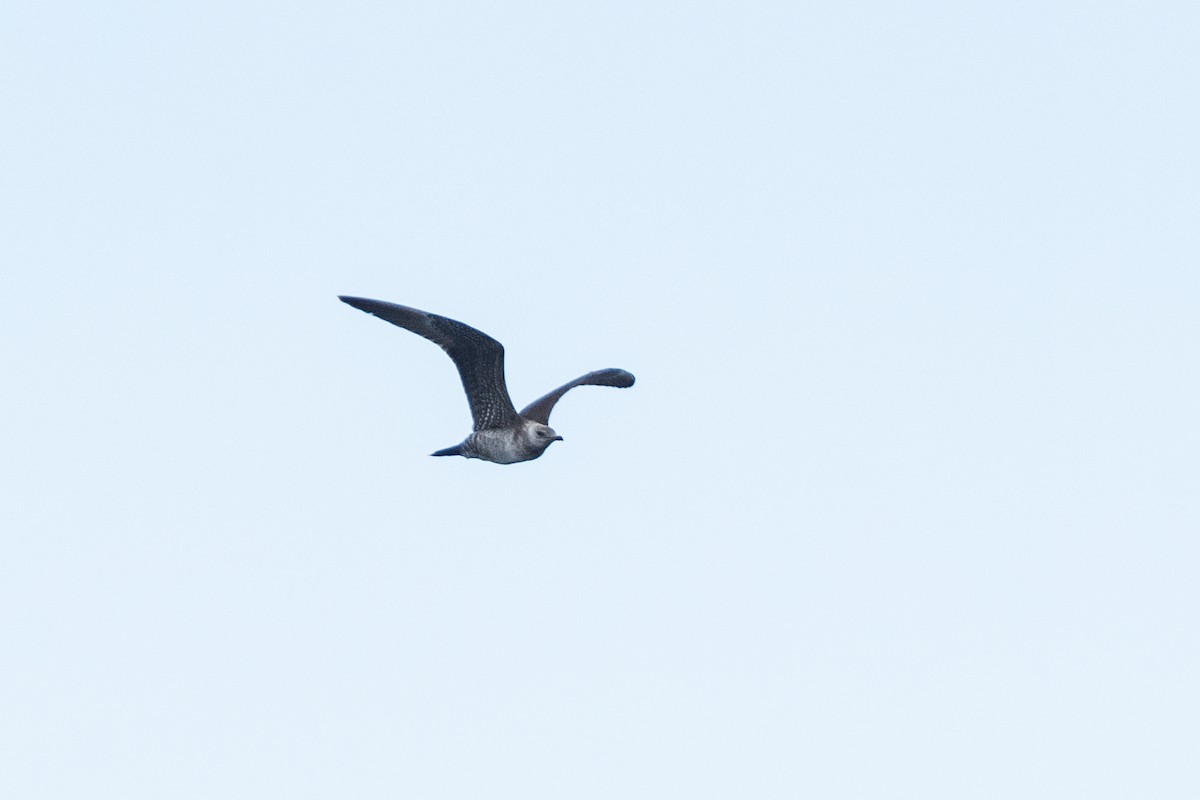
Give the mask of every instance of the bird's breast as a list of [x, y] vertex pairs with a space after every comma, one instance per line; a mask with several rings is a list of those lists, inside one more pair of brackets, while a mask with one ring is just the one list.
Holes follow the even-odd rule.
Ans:
[[471, 434], [467, 441], [469, 451], [474, 457], [500, 464], [509, 464], [533, 459], [540, 455], [542, 451], [532, 451], [520, 435], [520, 431], [511, 429], [485, 429]]

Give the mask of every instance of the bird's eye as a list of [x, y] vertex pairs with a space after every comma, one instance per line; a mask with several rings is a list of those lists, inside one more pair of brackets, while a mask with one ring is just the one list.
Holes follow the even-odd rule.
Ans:
[[543, 439], [546, 435], [545, 431], [541, 430], [537, 430], [537, 436]]

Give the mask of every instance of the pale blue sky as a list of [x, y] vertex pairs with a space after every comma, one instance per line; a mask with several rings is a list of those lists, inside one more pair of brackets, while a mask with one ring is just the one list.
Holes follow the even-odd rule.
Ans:
[[[1194, 3], [217, 3], [47, 2], [6, 8], [0, 26], [0, 369], [0, 481], [0, 796], [18, 798], [921, 798], [1194, 798], [1200, 795], [1200, 539], [1200, 320], [1200, 11]], [[538, 461], [506, 467], [426, 455], [466, 435], [470, 418], [451, 364], [435, 346], [338, 303], [342, 292], [401, 302], [466, 320], [507, 344], [509, 384], [518, 406], [588, 369], [620, 365], [639, 376], [633, 390], [577, 389], [554, 412], [564, 441]]]

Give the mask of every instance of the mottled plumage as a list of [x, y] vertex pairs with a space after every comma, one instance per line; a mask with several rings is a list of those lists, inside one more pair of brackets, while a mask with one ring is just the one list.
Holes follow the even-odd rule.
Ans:
[[625, 370], [611, 368], [591, 372], [565, 384], [533, 402], [518, 414], [507, 390], [504, 372], [504, 348], [498, 341], [461, 322], [417, 309], [386, 302], [357, 297], [341, 296], [343, 302], [427, 338], [440, 346], [451, 358], [458, 370], [474, 421], [474, 431], [461, 444], [435, 452], [431, 455], [458, 455], [506, 464], [535, 459], [554, 441], [563, 441], [548, 425], [551, 410], [565, 393], [576, 386], [591, 385], [625, 388], [634, 385], [635, 377]]

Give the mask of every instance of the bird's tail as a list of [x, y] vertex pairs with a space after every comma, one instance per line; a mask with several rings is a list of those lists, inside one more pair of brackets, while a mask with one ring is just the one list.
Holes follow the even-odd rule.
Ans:
[[462, 445], [461, 444], [439, 450], [431, 454], [431, 456], [447, 456], [464, 455], [462, 449]]

